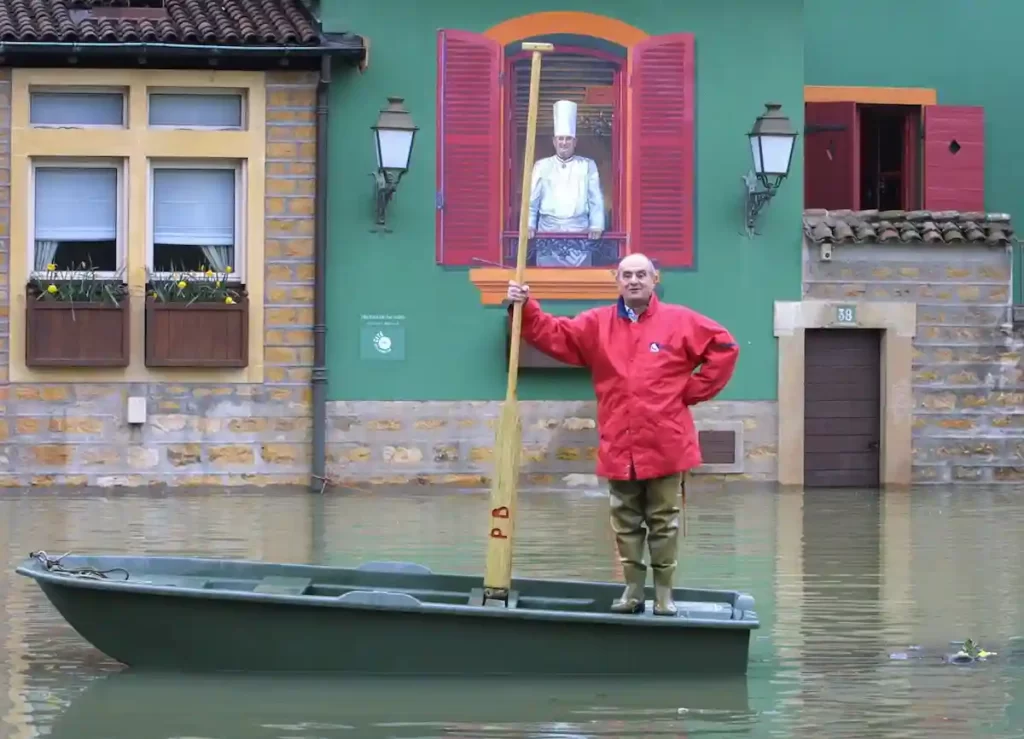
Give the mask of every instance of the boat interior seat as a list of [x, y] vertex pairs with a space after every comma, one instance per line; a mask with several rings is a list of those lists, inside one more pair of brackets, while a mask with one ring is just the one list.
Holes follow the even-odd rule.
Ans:
[[176, 587], [192, 589], [206, 589], [209, 585], [209, 579], [201, 576], [171, 575], [147, 574], [137, 581], [143, 584], [164, 587]]
[[312, 584], [311, 578], [276, 576], [266, 576], [254, 588], [253, 592], [260, 593], [280, 595], [302, 595], [306, 593]]
[[346, 604], [394, 607], [418, 607], [423, 604], [419, 599], [409, 593], [380, 590], [351, 590], [339, 596], [338, 601]]
[[[730, 603], [701, 601], [674, 601], [680, 617], [689, 618], [715, 620], [732, 620], [734, 615], [734, 608]], [[648, 611], [653, 610], [653, 601], [647, 601]]]

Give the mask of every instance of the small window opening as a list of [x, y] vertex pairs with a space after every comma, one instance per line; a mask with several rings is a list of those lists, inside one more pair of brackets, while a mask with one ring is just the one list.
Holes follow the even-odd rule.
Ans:
[[906, 194], [909, 176], [905, 159], [905, 141], [907, 113], [902, 106], [862, 106], [860, 113], [861, 117], [860, 126], [861, 166], [860, 201], [862, 209], [897, 210], [907, 210]]

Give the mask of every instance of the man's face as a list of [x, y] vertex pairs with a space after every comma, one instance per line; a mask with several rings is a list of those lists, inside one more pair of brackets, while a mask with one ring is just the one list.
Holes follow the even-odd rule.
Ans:
[[560, 158], [567, 159], [573, 156], [575, 151], [576, 141], [575, 137], [569, 136], [554, 136], [553, 141], [556, 153]]
[[646, 304], [654, 291], [655, 281], [655, 276], [648, 261], [643, 258], [626, 257], [620, 264], [616, 277], [620, 294], [627, 304], [636, 305]]

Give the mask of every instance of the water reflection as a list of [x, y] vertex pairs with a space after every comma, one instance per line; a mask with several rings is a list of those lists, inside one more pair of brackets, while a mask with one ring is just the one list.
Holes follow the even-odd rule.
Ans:
[[[751, 490], [724, 488], [692, 491], [688, 496], [689, 535], [681, 542], [679, 579], [695, 586], [734, 587], [754, 594], [763, 628], [754, 634], [749, 675], [736, 681], [641, 681], [599, 678], [588, 681], [345, 681], [247, 677], [183, 679], [126, 673], [86, 645], [56, 614], [31, 581], [13, 574], [13, 567], [32, 550], [207, 555], [341, 565], [373, 559], [412, 559], [440, 571], [481, 573], [485, 548], [487, 494], [416, 489], [364, 491], [320, 496], [284, 491], [175, 491], [164, 494], [129, 494], [107, 491], [60, 494], [33, 491], [0, 496], [0, 551], [7, 557], [0, 584], [0, 738], [53, 735], [79, 739], [277, 737], [634, 737], [1021, 737], [1024, 710], [1024, 496], [1005, 489], [935, 490], [900, 492]], [[522, 495], [514, 569], [524, 575], [603, 579], [620, 578], [602, 494]], [[1000, 655], [986, 664], [961, 669], [942, 662], [952, 640], [971, 637]]]
[[94, 680], [53, 723], [51, 738], [160, 739], [167, 737], [215, 737], [225, 739], [361, 737], [494, 736], [675, 736], [686, 733], [690, 727], [703, 725], [743, 729], [753, 718], [749, 710], [745, 678], [711, 680], [631, 681], [618, 686], [599, 679], [508, 681], [370, 679], [361, 681], [239, 676], [230, 680], [198, 677], [187, 680], [128, 672]]

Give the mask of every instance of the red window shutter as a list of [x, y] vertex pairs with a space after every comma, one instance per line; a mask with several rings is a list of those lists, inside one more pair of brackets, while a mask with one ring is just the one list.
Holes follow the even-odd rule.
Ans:
[[461, 266], [487, 266], [479, 261], [501, 263], [500, 227], [500, 95], [499, 80], [501, 48], [497, 42], [478, 34], [456, 30], [440, 30], [438, 39], [437, 132], [436, 260], [439, 264]]
[[931, 105], [924, 108], [924, 208], [929, 210], [985, 211], [984, 123], [984, 107]]
[[859, 192], [860, 168], [858, 115], [856, 102], [829, 102], [825, 103], [805, 103], [804, 179], [805, 183], [804, 208], [833, 210], [846, 209], [860, 209]]
[[659, 268], [687, 268], [693, 266], [695, 229], [694, 216], [694, 114], [695, 110], [694, 35], [687, 33], [649, 37], [631, 49], [629, 64], [631, 102], [628, 125], [630, 130], [629, 228], [630, 252], [642, 252], [652, 259]]

